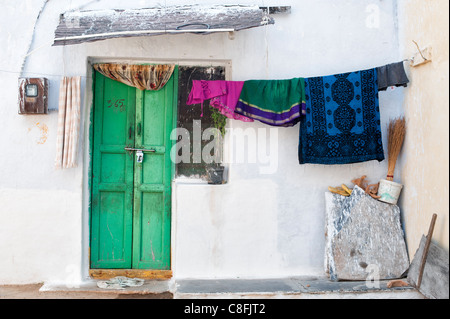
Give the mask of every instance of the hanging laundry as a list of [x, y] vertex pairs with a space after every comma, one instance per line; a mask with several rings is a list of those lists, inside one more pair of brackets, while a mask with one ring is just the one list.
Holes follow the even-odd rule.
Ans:
[[228, 81], [218, 80], [214, 81], [198, 80], [192, 80], [192, 88], [187, 101], [186, 105], [202, 104], [202, 116], [203, 114], [203, 101], [210, 99], [210, 105], [220, 111], [220, 113], [231, 119], [244, 121], [245, 122], [253, 122], [253, 120], [247, 117], [235, 113], [235, 108], [239, 98], [244, 82], [242, 81]]
[[301, 119], [299, 148], [298, 153], [300, 164], [310, 163], [319, 164], [347, 164], [374, 160], [383, 161], [384, 157], [381, 132], [376, 68], [368, 70], [322, 77], [314, 77], [305, 79], [306, 100], [306, 115]]
[[402, 86], [403, 87], [407, 87], [409, 80], [406, 74], [403, 61], [399, 62], [390, 64], [383, 66], [377, 68], [378, 86], [378, 91], [385, 91], [389, 87], [395, 86], [398, 87]]
[[298, 123], [305, 111], [305, 90], [303, 78], [296, 78], [288, 80], [253, 80], [245, 81], [235, 111], [237, 113], [269, 125], [276, 126], [290, 127]]

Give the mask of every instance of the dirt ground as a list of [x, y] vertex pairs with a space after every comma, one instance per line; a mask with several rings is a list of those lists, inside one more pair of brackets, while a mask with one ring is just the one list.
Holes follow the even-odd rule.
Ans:
[[78, 292], [72, 291], [46, 291], [42, 292], [38, 290], [42, 287], [42, 284], [32, 284], [28, 285], [14, 285], [0, 286], [0, 299], [173, 299], [173, 294], [166, 292], [155, 294], [123, 293], [114, 291], [96, 292], [82, 291]]

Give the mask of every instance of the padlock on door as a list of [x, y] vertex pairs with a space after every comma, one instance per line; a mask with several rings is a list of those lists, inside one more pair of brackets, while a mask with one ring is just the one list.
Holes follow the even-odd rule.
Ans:
[[136, 162], [138, 163], [142, 163], [143, 161], [144, 155], [143, 151], [139, 150], [140, 151], [136, 151]]

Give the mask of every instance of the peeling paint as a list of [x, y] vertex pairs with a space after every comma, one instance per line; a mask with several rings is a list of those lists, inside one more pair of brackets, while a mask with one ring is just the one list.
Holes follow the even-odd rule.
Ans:
[[36, 125], [40, 131], [41, 133], [41, 135], [38, 141], [37, 140], [37, 144], [41, 144], [41, 145], [46, 143], [48, 136], [48, 127], [46, 124], [42, 123], [42, 124], [38, 122]]
[[[45, 144], [48, 138], [48, 126], [44, 123], [37, 122], [34, 126], [30, 127], [27, 128], [27, 134], [31, 134], [29, 133], [36, 135], [35, 139], [35, 143], [41, 145]], [[36, 128], [38, 131], [38, 133], [33, 133], [33, 132]]]

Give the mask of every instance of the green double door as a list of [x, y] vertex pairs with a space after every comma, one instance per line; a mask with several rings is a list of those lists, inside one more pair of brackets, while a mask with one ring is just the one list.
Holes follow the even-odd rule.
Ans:
[[[173, 127], [173, 111], [176, 94], [174, 80], [177, 70], [170, 80], [160, 91], [143, 91], [112, 80], [96, 72], [95, 83], [92, 163], [91, 198], [91, 214], [90, 255], [91, 269], [149, 269], [166, 270], [170, 269], [170, 234], [172, 162], [170, 158], [171, 139], [170, 134]], [[142, 150], [142, 157], [137, 155]]]

